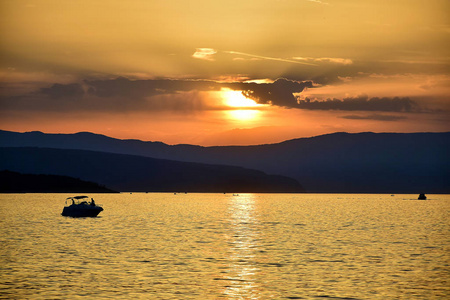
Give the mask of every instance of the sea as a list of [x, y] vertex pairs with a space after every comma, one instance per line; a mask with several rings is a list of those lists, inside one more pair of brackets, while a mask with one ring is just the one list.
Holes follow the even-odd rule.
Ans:
[[427, 195], [427, 201], [416, 200], [419, 195], [363, 194], [248, 194], [123, 193], [119, 194], [90, 194], [104, 209], [97, 218], [73, 218], [61, 216], [65, 200], [74, 194], [0, 194], [0, 299], [322, 299], [450, 299], [450, 195]]

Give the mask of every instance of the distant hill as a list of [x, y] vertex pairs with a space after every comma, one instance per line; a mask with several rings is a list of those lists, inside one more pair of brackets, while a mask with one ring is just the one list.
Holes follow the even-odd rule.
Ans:
[[92, 182], [89, 182], [66, 176], [34, 174], [23, 174], [6, 170], [0, 171], [0, 193], [77, 193], [114, 193], [116, 192]]
[[169, 145], [159, 142], [145, 142], [137, 140], [121, 140], [90, 133], [64, 134], [46, 134], [39, 132], [20, 133], [0, 131], [0, 146], [27, 146], [69, 149], [82, 149], [135, 155], [189, 162], [230, 165], [260, 170], [269, 174], [276, 174], [291, 177], [299, 181], [308, 192], [379, 193], [450, 193], [449, 179], [450, 175], [450, 133], [337, 133], [308, 138], [295, 139], [280, 143], [254, 146], [237, 146], [205, 147], [189, 145]]
[[23, 148], [0, 148], [0, 170], [5, 169], [23, 173], [61, 175], [79, 178], [83, 180], [97, 182], [118, 191], [166, 192], [304, 192], [303, 188], [296, 180], [282, 176], [268, 175], [260, 171], [237, 167], [193, 163], [164, 160], [138, 156], [79, 150], [21, 147]]

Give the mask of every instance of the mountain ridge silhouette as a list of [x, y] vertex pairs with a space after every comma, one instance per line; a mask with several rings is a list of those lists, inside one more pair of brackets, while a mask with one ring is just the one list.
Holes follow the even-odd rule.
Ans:
[[247, 168], [166, 160], [139, 156], [84, 150], [28, 147], [1, 147], [0, 152], [0, 169], [29, 174], [47, 174], [72, 177], [87, 181], [95, 182], [117, 191], [140, 192], [228, 192], [233, 193], [256, 192], [281, 193], [288, 192], [293, 193], [304, 192], [302, 186], [294, 179], [278, 175], [268, 175], [261, 171], [253, 170]]
[[180, 161], [245, 167], [262, 171], [268, 174], [281, 175], [296, 179], [309, 192], [378, 193], [449, 193], [450, 189], [447, 183], [450, 176], [450, 132], [434, 133], [374, 133], [370, 132], [356, 133], [341, 132], [306, 138], [292, 139], [280, 143], [246, 146], [222, 146], [168, 145], [161, 142], [148, 142], [137, 140], [122, 140], [86, 132], [73, 134], [47, 134], [39, 132], [21, 133], [0, 131], [0, 146], [26, 146], [90, 150], [124, 154], [128, 154]]

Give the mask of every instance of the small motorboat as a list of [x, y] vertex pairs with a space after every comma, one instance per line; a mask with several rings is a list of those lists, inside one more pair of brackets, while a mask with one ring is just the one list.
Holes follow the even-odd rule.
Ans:
[[428, 198], [424, 195], [426, 194], [420, 194], [418, 198], [418, 200], [425, 200]]
[[65, 206], [63, 209], [62, 216], [79, 217], [96, 217], [103, 209], [102, 207], [96, 204], [92, 197], [89, 201], [89, 196], [77, 196], [73, 197], [66, 198]]

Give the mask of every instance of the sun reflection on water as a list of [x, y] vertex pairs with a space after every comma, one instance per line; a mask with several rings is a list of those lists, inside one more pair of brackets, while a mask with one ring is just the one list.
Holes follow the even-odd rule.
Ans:
[[259, 293], [260, 287], [257, 278], [260, 271], [256, 263], [255, 253], [259, 246], [259, 236], [257, 228], [259, 223], [255, 206], [255, 196], [252, 194], [242, 194], [244, 195], [234, 196], [230, 199], [229, 211], [232, 228], [232, 235], [228, 237], [230, 246], [229, 259], [230, 263], [228, 270], [223, 279], [229, 281], [223, 293], [228, 297], [232, 298], [247, 299], [259, 299]]

